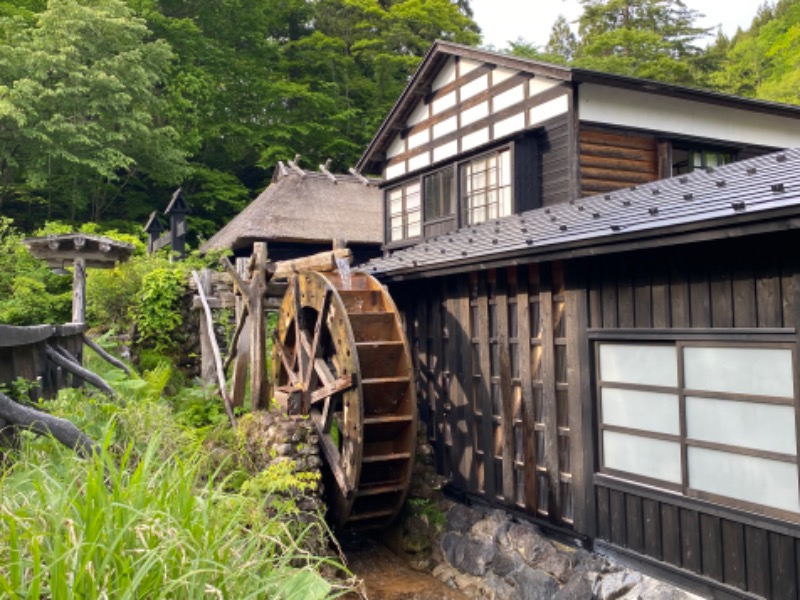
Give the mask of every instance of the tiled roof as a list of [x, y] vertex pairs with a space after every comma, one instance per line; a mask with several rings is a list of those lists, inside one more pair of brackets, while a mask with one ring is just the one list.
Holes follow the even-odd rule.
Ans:
[[398, 275], [475, 264], [500, 257], [549, 253], [560, 249], [581, 246], [591, 253], [591, 248], [625, 239], [648, 239], [671, 233], [680, 227], [713, 228], [731, 219], [744, 222], [756, 218], [770, 219], [772, 210], [795, 208], [800, 212], [800, 149], [791, 149], [712, 169], [696, 171], [687, 175], [661, 180], [644, 185], [537, 209], [460, 229], [394, 252], [387, 256], [367, 262], [360, 268], [372, 274]]

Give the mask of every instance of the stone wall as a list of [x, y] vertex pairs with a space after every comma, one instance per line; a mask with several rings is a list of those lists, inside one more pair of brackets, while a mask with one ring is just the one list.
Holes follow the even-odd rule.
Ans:
[[440, 541], [444, 561], [432, 571], [436, 577], [472, 598], [535, 600], [617, 600], [688, 600], [699, 597], [672, 586], [616, 564], [601, 556], [556, 543], [545, 536], [539, 528], [528, 522], [514, 520], [500, 509], [486, 513], [461, 505], [455, 505], [447, 512], [446, 531]]

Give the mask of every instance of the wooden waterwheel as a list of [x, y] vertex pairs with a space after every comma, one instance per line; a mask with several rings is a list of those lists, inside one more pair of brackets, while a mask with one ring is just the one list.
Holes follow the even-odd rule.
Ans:
[[318, 430], [326, 464], [325, 479], [330, 521], [337, 530], [378, 528], [389, 524], [402, 508], [412, 473], [416, 438], [416, 403], [409, 349], [394, 302], [378, 281], [365, 273], [355, 272], [342, 278], [338, 272], [324, 273], [310, 271], [292, 275], [280, 311], [274, 339], [273, 379], [276, 398], [293, 414], [308, 414]]

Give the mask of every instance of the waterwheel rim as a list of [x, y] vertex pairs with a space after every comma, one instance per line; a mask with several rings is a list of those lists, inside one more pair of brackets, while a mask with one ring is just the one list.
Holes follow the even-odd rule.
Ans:
[[[279, 314], [273, 360], [273, 377], [277, 397], [294, 410], [307, 411], [318, 430], [324, 459], [330, 522], [336, 530], [381, 528], [391, 522], [401, 509], [409, 486], [414, 457], [416, 429], [416, 401], [408, 345], [396, 307], [386, 291], [375, 278], [363, 273], [354, 273], [346, 280], [337, 274], [309, 272], [293, 276]], [[307, 360], [297, 359], [298, 335], [302, 352]], [[310, 368], [309, 352], [314, 352], [315, 371]]]

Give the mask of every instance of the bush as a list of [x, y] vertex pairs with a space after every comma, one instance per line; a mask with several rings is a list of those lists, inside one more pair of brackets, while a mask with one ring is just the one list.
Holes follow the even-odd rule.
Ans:
[[45, 263], [32, 256], [22, 244], [23, 235], [13, 227], [13, 223], [10, 219], [0, 216], [0, 323], [19, 325], [31, 325], [45, 323], [62, 323], [70, 320], [71, 310], [71, 277], [53, 274]]

